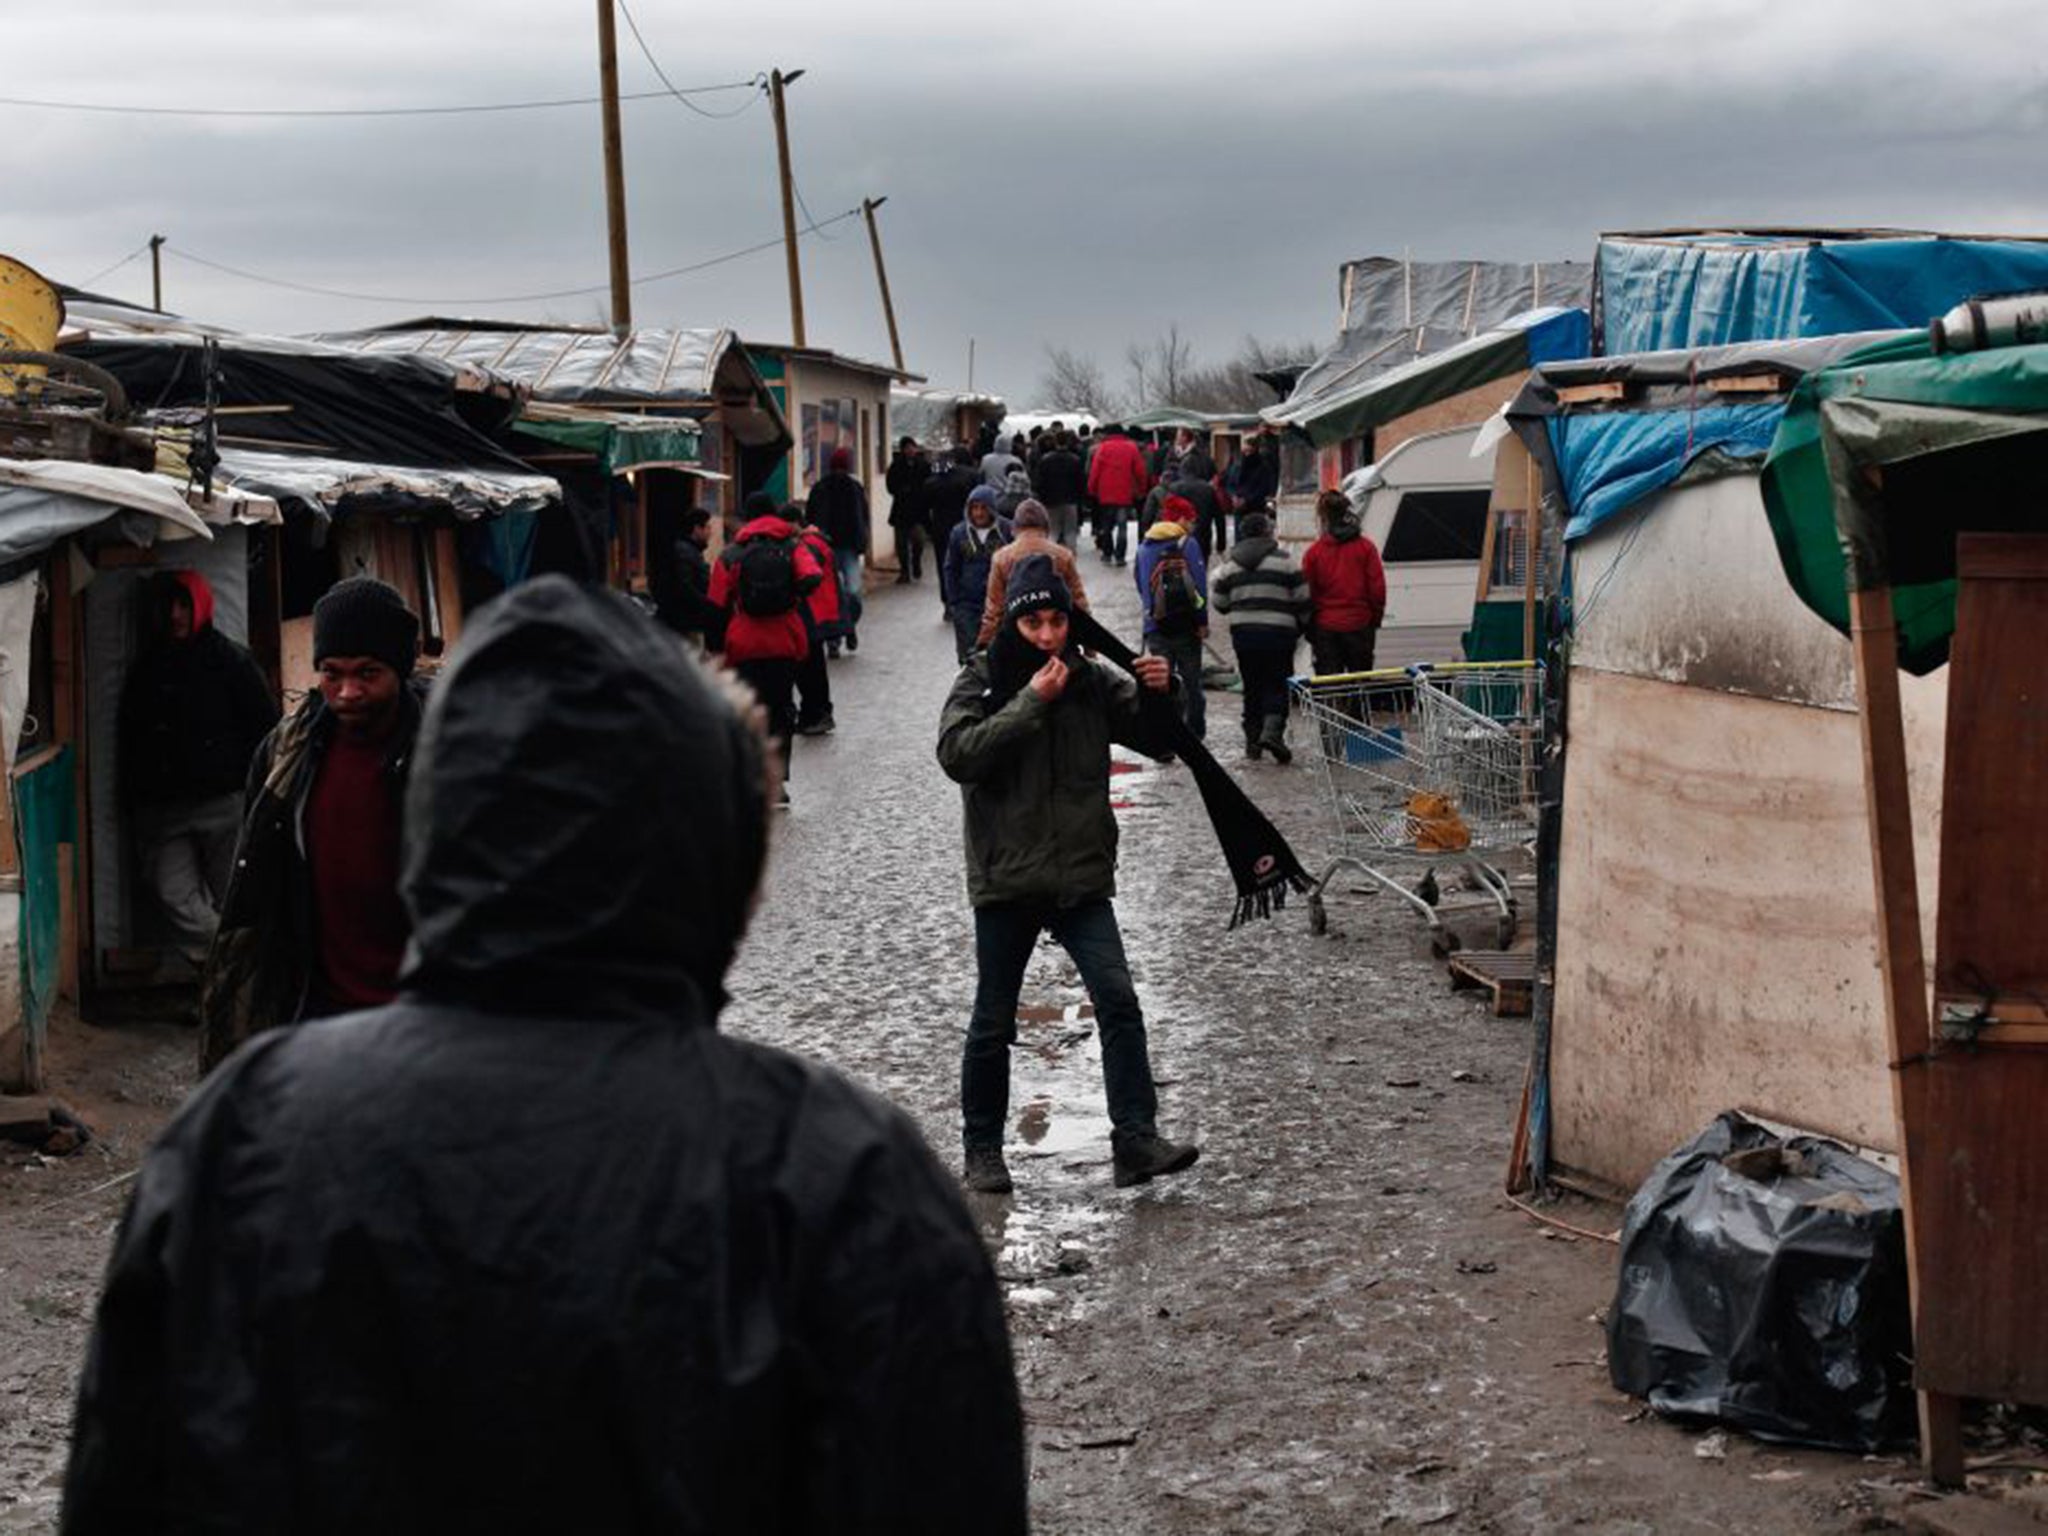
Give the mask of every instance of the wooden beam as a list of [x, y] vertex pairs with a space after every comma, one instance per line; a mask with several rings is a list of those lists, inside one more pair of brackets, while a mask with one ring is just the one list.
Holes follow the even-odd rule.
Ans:
[[1537, 631], [1536, 614], [1539, 595], [1537, 573], [1541, 547], [1540, 480], [1534, 455], [1528, 455], [1525, 469], [1525, 503], [1527, 507], [1524, 524], [1525, 566], [1523, 644], [1523, 658], [1532, 662], [1537, 659]]
[[1627, 387], [1623, 382], [1615, 381], [1563, 386], [1556, 387], [1557, 400], [1563, 404], [1577, 404], [1620, 401], [1626, 397]]
[[[1859, 697], [1867, 810], [1877, 903], [1879, 958], [1889, 1026], [1889, 1045], [1913, 1327], [1917, 1343], [1925, 1298], [1914, 1205], [1913, 1170], [1926, 1113], [1930, 1035], [1928, 990], [1897, 658], [1897, 634], [1889, 588], [1850, 593], [1853, 657]], [[1930, 1479], [1943, 1486], [1962, 1487], [1964, 1472], [1959, 1400], [1945, 1393], [1919, 1392], [1922, 1456]]]
[[464, 619], [460, 574], [460, 562], [456, 530], [448, 526], [433, 529], [433, 552], [436, 595], [441, 616], [443, 655], [452, 650], [461, 637]]

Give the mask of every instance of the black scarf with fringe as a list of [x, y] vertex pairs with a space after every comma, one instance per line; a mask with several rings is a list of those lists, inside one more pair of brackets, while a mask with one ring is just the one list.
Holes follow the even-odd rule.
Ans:
[[[1255, 917], [1264, 918], [1283, 908], [1289, 889], [1306, 893], [1314, 884], [1281, 834], [1190, 729], [1169, 696], [1147, 689], [1140, 683], [1139, 698], [1152, 723], [1172, 740], [1176, 754], [1189, 765], [1236, 885], [1237, 896], [1230, 927], [1234, 929]], [[1071, 634], [1077, 643], [1108, 658], [1134, 676], [1137, 654], [1084, 610], [1072, 613]]]

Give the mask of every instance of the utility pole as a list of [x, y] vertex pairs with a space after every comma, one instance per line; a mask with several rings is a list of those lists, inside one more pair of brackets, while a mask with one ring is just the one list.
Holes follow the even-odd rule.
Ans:
[[612, 333], [622, 340], [632, 327], [623, 159], [614, 9], [614, 0], [597, 0], [598, 35], [602, 106], [602, 125], [609, 250]]
[[770, 76], [772, 110], [777, 143], [781, 203], [784, 226], [793, 344], [799, 347], [806, 345], [801, 278], [797, 245], [793, 185], [784, 96], [785, 87], [801, 77], [806, 71], [796, 70], [786, 76], [777, 68]]
[[887, 200], [886, 196], [879, 199], [864, 199], [863, 210], [868, 230], [895, 366], [899, 373], [906, 372], [905, 364], [875, 217], [876, 210]]
[[166, 242], [166, 238], [159, 234], [153, 234], [149, 241], [152, 265], [153, 297], [153, 310], [159, 313], [163, 313], [161, 265], [161, 249]]
[[972, 394], [974, 381], [976, 344], [975, 338], [970, 337], [968, 350], [967, 373], [967, 391]]

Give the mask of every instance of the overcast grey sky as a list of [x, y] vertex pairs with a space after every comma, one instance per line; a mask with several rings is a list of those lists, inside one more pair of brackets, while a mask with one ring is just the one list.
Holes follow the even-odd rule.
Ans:
[[[943, 384], [964, 384], [968, 338], [977, 338], [977, 384], [1031, 405], [1048, 342], [1092, 353], [1117, 376], [1125, 344], [1177, 321], [1208, 359], [1246, 335], [1323, 342], [1336, 326], [1336, 264], [1351, 256], [1589, 259], [1599, 229], [1728, 222], [1892, 225], [2013, 233], [2048, 233], [2048, 11], [2028, 0], [1571, 0], [1387, 5], [1300, 0], [1284, 8], [1049, 0], [1024, 8], [919, 3], [703, 5], [627, 0], [658, 59], [679, 86], [743, 80], [774, 66], [809, 71], [788, 98], [798, 183], [819, 220], [876, 195], [909, 365]], [[79, 283], [163, 232], [167, 307], [245, 328], [300, 331], [389, 321], [425, 310], [597, 322], [604, 296], [484, 306], [473, 299], [605, 283], [601, 156], [595, 107], [488, 116], [294, 121], [117, 117], [0, 107], [0, 250]], [[317, 7], [238, 0], [17, 0], [5, 7], [5, 94], [125, 105], [349, 108], [476, 103], [595, 94], [595, 6], [587, 0], [364, 0]], [[778, 236], [772, 124], [764, 101], [729, 121], [709, 121], [664, 98], [624, 108], [634, 272], [679, 266]], [[732, 326], [751, 338], [788, 336], [783, 264], [774, 250], [634, 290], [637, 321]], [[812, 343], [885, 359], [888, 341], [858, 220], [802, 242]], [[272, 277], [423, 302], [382, 303], [293, 293], [194, 266], [179, 249]], [[144, 258], [103, 279], [103, 289], [147, 301]], [[657, 84], [621, 21], [624, 88]], [[738, 92], [697, 99], [718, 111], [747, 100]]]

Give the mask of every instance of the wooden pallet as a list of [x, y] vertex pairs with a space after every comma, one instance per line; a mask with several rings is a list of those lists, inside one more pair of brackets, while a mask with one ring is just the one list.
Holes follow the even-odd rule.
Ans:
[[1447, 961], [1453, 989], [1487, 988], [1493, 995], [1493, 1012], [1496, 1017], [1521, 1017], [1529, 1015], [1532, 1010], [1535, 958], [1531, 950], [1464, 950], [1451, 953]]

